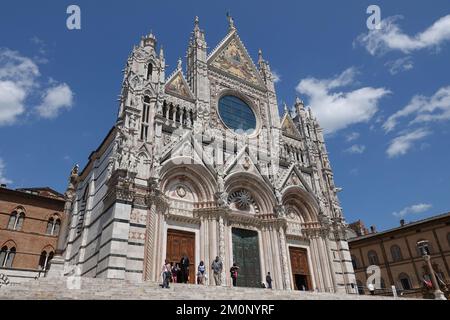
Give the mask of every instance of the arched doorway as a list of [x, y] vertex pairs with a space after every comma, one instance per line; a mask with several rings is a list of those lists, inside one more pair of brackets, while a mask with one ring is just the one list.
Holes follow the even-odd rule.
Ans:
[[295, 290], [307, 291], [312, 290], [311, 276], [308, 264], [307, 249], [303, 248], [289, 246], [289, 250], [293, 281], [293, 285]]
[[232, 238], [233, 262], [237, 264], [239, 268], [238, 275], [237, 286], [242, 287], [261, 287], [261, 277], [260, 262], [258, 238], [258, 232], [256, 231], [236, 228], [232, 228]]

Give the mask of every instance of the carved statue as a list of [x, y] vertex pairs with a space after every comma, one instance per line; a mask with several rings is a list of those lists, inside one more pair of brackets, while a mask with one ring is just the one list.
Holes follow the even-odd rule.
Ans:
[[226, 192], [217, 192], [216, 195], [217, 199], [217, 203], [220, 208], [227, 208], [228, 206], [228, 193]]
[[279, 189], [275, 189], [275, 194], [277, 201], [278, 204], [281, 205], [282, 205], [283, 201], [282, 199], [282, 195]]
[[72, 168], [71, 173], [69, 179], [69, 183], [67, 189], [72, 190], [74, 190], [78, 181], [78, 177], [79, 165], [77, 164]]

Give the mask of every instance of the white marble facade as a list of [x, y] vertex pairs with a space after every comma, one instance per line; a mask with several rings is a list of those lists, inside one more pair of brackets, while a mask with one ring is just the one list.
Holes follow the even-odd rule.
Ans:
[[[202, 259], [208, 267], [217, 254], [224, 260], [223, 277], [225, 285], [230, 285], [229, 269], [233, 261], [232, 227], [257, 231], [260, 275], [262, 283], [268, 270], [273, 275], [275, 288], [292, 290], [295, 286], [291, 268], [290, 247], [306, 248], [312, 290], [351, 292], [355, 279], [345, 233], [346, 225], [342, 215], [321, 129], [309, 110], [298, 97], [293, 107], [280, 116], [273, 79], [269, 64], [262, 56], [261, 50], [255, 66], [230, 19], [228, 35], [208, 54], [204, 33], [196, 18], [187, 51], [187, 65], [184, 69], [181, 60], [170, 76], [166, 77], [166, 66], [162, 46], [157, 54], [156, 38], [151, 34], [144, 37], [133, 49], [126, 63], [117, 122], [97, 150], [90, 155], [88, 164], [78, 175], [71, 203], [71, 216], [64, 252], [66, 275], [76, 270], [81, 276], [125, 279], [140, 281], [146, 280], [159, 281], [161, 267], [167, 253], [167, 229], [190, 231], [195, 234], [195, 265]], [[255, 129], [245, 134], [236, 133], [225, 125], [218, 110], [219, 99], [225, 95], [234, 95], [249, 105], [256, 119]], [[207, 284], [213, 284], [210, 276]]]

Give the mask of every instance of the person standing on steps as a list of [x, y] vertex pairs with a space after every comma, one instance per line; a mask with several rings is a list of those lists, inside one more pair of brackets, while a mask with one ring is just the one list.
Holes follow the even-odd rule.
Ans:
[[223, 268], [223, 264], [219, 256], [216, 256], [215, 260], [213, 260], [211, 267], [211, 268], [213, 271], [213, 275], [215, 282], [216, 286], [220, 286], [221, 284], [221, 275]]
[[180, 261], [181, 273], [181, 282], [183, 283], [187, 283], [189, 278], [189, 259], [186, 254], [184, 254]]
[[266, 277], [267, 287], [268, 289], [272, 289], [272, 279], [270, 273], [271, 272], [268, 272]]
[[203, 261], [200, 261], [200, 263], [198, 267], [198, 279], [197, 283], [202, 285], [204, 284], [205, 270], [205, 266]]
[[178, 263], [173, 263], [173, 266], [171, 272], [172, 270], [172, 277], [173, 283], [177, 283], [178, 281], [178, 276], [179, 270]]
[[169, 288], [169, 282], [171, 278], [171, 265], [168, 261], [167, 259], [166, 259], [162, 269], [163, 283], [162, 288]]
[[230, 268], [230, 272], [232, 280], [233, 286], [236, 287], [237, 285], [238, 272], [239, 268], [236, 263], [233, 263], [233, 266]]

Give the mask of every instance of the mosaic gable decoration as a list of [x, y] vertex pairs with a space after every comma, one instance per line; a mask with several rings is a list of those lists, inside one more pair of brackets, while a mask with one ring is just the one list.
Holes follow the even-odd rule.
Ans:
[[295, 126], [291, 117], [287, 114], [286, 115], [282, 123], [282, 129], [283, 133], [284, 133], [291, 136], [296, 136], [294, 137], [300, 136], [300, 134]]
[[182, 98], [189, 99], [187, 100], [192, 100], [193, 96], [186, 81], [185, 81], [181, 71], [178, 71], [169, 81], [166, 85], [165, 90], [169, 93], [173, 93]]
[[246, 81], [258, 86], [262, 86], [262, 81], [256, 71], [251, 59], [245, 51], [242, 45], [239, 40], [234, 36], [225, 47], [219, 52], [210, 65], [220, 70], [222, 70], [238, 78]]

